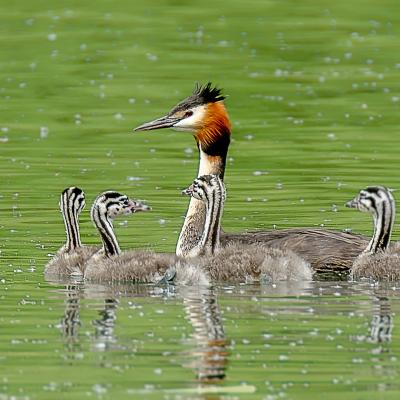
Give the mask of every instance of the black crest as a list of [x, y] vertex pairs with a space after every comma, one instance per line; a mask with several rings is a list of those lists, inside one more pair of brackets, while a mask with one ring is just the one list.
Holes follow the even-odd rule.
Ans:
[[222, 90], [216, 87], [212, 87], [212, 83], [208, 82], [207, 84], [203, 85], [197, 83], [194, 90], [192, 95], [188, 97], [179, 103], [170, 111], [169, 116], [179, 111], [186, 110], [186, 109], [206, 104], [221, 101], [225, 99], [225, 96], [222, 95]]
[[197, 83], [194, 90], [193, 95], [201, 99], [203, 104], [212, 102], [216, 102], [221, 101], [225, 99], [225, 96], [222, 95], [222, 90], [216, 87], [212, 87], [212, 83], [208, 82], [207, 84], [203, 86]]

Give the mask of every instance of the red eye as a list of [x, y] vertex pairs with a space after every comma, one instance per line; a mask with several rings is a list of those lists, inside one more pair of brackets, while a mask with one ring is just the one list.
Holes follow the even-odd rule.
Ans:
[[190, 111], [186, 111], [184, 117], [185, 115], [185, 118], [189, 117], [193, 115], [193, 111], [189, 110]]

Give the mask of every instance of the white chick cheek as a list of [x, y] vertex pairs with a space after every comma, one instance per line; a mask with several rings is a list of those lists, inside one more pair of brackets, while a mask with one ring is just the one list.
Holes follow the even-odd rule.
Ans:
[[198, 130], [203, 124], [206, 113], [206, 105], [201, 105], [203, 106], [198, 106], [191, 109], [191, 111], [194, 113], [189, 117], [184, 118], [173, 125], [173, 128], [180, 131], [187, 131], [192, 132]]

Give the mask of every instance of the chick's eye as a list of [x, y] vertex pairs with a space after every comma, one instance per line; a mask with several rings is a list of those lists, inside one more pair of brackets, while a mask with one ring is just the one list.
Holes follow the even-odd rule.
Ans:
[[189, 110], [190, 111], [186, 111], [184, 117], [185, 115], [185, 118], [189, 117], [193, 115], [193, 111]]

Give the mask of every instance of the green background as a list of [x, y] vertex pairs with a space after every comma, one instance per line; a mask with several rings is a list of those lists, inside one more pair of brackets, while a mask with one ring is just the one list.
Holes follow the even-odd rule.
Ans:
[[[88, 205], [81, 219], [81, 231], [84, 243], [99, 242], [87, 212], [93, 199], [103, 190], [114, 189], [147, 201], [154, 211], [133, 216], [116, 224], [122, 248], [151, 247], [158, 251], [173, 251], [188, 201], [179, 192], [191, 182], [197, 171], [197, 152], [191, 134], [171, 131], [132, 133], [133, 127], [164, 114], [177, 102], [191, 93], [196, 82], [212, 82], [223, 88], [233, 127], [226, 178], [228, 193], [223, 223], [226, 231], [274, 227], [317, 226], [371, 233], [371, 217], [344, 208], [344, 203], [367, 185], [380, 184], [399, 189], [397, 165], [399, 147], [398, 118], [400, 103], [400, 17], [398, 1], [154, 1], [24, 1], [0, 4], [0, 310], [0, 398], [59, 398], [63, 393], [70, 398], [135, 398], [138, 394], [155, 398], [177, 394], [164, 394], [163, 389], [196, 387], [189, 361], [174, 361], [188, 346], [181, 331], [191, 336], [194, 327], [185, 317], [185, 297], [178, 293], [170, 298], [146, 288], [138, 290], [79, 287], [82, 325], [78, 351], [70, 351], [58, 325], [74, 289], [44, 282], [43, 266], [64, 240], [64, 230], [58, 208], [58, 195], [66, 186], [77, 185], [86, 190]], [[324, 283], [314, 283], [304, 288], [282, 291], [252, 287], [223, 287], [218, 291], [227, 337], [231, 342], [226, 386], [253, 385], [256, 393], [245, 395], [234, 389], [230, 396], [275, 399], [283, 393], [289, 398], [337, 398], [338, 393], [346, 399], [399, 398], [398, 328], [393, 329], [393, 342], [382, 345], [352, 339], [366, 332], [378, 307], [370, 299], [377, 295], [375, 286], [348, 284], [342, 292], [332, 282], [326, 295]], [[120, 299], [116, 324], [118, 349], [93, 353], [93, 321], [108, 297]], [[394, 314], [399, 308], [397, 288], [385, 291]], [[130, 312], [130, 302], [144, 307], [144, 318]], [[273, 330], [272, 349], [264, 346], [263, 335]], [[295, 356], [284, 359], [291, 342], [298, 344]], [[163, 372], [152, 373], [160, 364]]]

